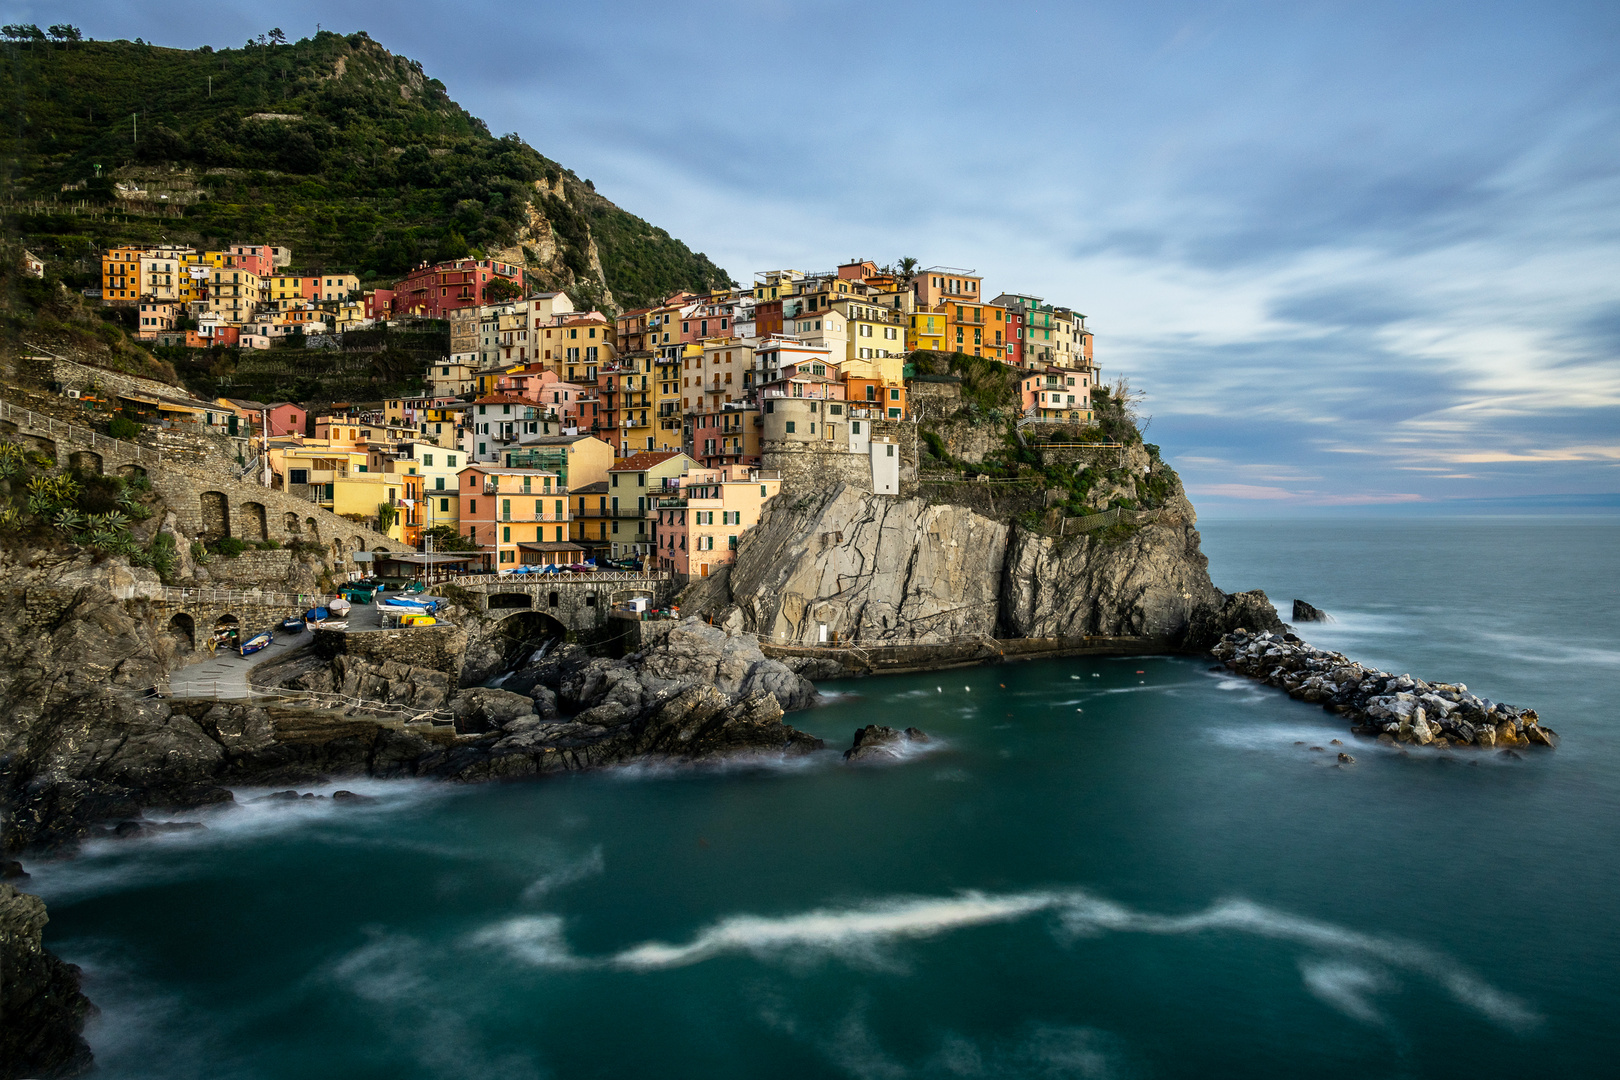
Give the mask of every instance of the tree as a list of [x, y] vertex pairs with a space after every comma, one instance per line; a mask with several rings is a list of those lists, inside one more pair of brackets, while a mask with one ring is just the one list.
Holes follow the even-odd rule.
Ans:
[[82, 34], [79, 28], [68, 24], [57, 24], [49, 27], [46, 33], [54, 40], [65, 42], [77, 42], [82, 40]]
[[424, 539], [431, 539], [433, 552], [469, 552], [478, 550], [478, 545], [472, 540], [458, 533], [455, 527], [450, 525], [437, 525], [423, 531]]
[[910, 257], [899, 258], [896, 268], [898, 275], [903, 279], [909, 280], [917, 271], [919, 267], [919, 262], [916, 258]]
[[391, 503], [379, 503], [377, 510], [378, 530], [385, 533], [391, 529], [398, 517], [398, 509]]
[[504, 278], [494, 278], [484, 288], [485, 301], [489, 303], [499, 303], [518, 298], [523, 295], [522, 287]]
[[9, 40], [33, 42], [46, 40], [46, 34], [35, 24], [8, 24], [0, 28], [0, 34]]
[[270, 31], [268, 36], [270, 43], [278, 45], [287, 44], [286, 34], [278, 27]]

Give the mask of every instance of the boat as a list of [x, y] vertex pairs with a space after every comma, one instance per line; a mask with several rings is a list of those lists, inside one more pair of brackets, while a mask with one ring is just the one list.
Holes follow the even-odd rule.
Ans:
[[329, 602], [327, 606], [331, 614], [338, 617], [343, 617], [347, 616], [350, 610], [350, 602], [341, 596]]
[[281, 630], [291, 633], [299, 633], [306, 627], [303, 618], [298, 616], [294, 616], [284, 620], [279, 625]]
[[306, 623], [319, 623], [324, 621], [329, 618], [330, 614], [329, 609], [323, 606], [312, 608], [304, 614], [303, 619]]
[[437, 600], [427, 600], [403, 597], [393, 597], [382, 601], [382, 607], [397, 610], [404, 610], [436, 614], [437, 606]]
[[267, 631], [252, 637], [240, 647], [240, 655], [247, 656], [262, 650], [270, 645], [272, 638], [271, 633]]
[[424, 613], [418, 614], [405, 614], [400, 616], [399, 623], [400, 627], [412, 626], [419, 627], [436, 625], [437, 621], [435, 617]]

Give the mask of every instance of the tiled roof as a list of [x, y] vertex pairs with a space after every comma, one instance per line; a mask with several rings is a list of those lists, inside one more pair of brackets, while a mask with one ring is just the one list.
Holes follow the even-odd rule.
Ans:
[[647, 470], [683, 453], [682, 451], [644, 451], [621, 460], [609, 470], [613, 472], [637, 472]]

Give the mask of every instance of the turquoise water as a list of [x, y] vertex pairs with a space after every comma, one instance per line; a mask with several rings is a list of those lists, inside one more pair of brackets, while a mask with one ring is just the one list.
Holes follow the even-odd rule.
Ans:
[[1525, 759], [1349, 746], [1359, 764], [1335, 769], [1330, 739], [1352, 740], [1329, 714], [1183, 659], [1064, 660], [825, 685], [831, 703], [794, 720], [842, 748], [861, 723], [917, 724], [938, 737], [934, 748], [892, 768], [848, 770], [833, 756], [785, 769], [637, 770], [497, 787], [345, 783], [380, 797], [367, 806], [254, 804], [214, 817], [205, 833], [97, 847], [76, 861], [32, 868], [51, 907], [50, 944], [87, 969], [87, 989], [104, 1010], [89, 1032], [106, 1077], [687, 1077], [1600, 1076], [1613, 1074], [1620, 987], [1620, 757], [1611, 705], [1620, 693], [1619, 522], [1481, 520], [1207, 524], [1203, 533], [1217, 584], [1310, 600], [1339, 618], [1307, 636], [1393, 670], [1463, 681], [1481, 695], [1539, 708], [1564, 747]]

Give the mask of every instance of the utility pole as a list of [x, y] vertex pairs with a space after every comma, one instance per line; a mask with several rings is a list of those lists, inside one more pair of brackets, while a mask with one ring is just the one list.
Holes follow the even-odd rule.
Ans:
[[207, 78], [208, 89], [207, 96], [211, 99], [211, 74]]
[[132, 146], [137, 142], [138, 138], [137, 118], [138, 114], [132, 112]]

